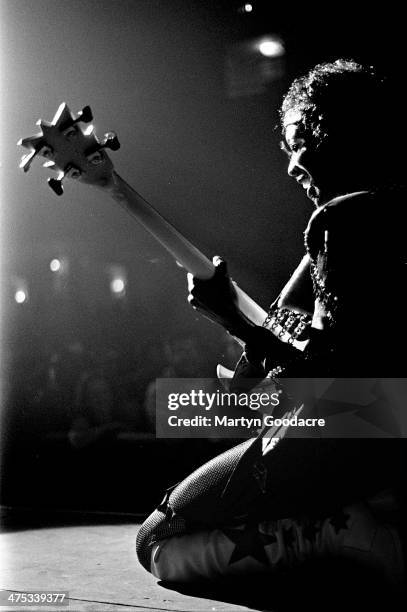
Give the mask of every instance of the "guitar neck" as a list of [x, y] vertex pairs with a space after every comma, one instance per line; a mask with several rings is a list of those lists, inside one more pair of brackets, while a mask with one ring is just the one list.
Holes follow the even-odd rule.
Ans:
[[[198, 278], [203, 280], [211, 278], [214, 273], [214, 266], [212, 262], [139, 194], [122, 178], [114, 172], [112, 181], [107, 188], [111, 197], [126, 208], [147, 231], [151, 233], [181, 266]], [[267, 313], [253, 300], [235, 284], [237, 295], [238, 305], [241, 311], [256, 325], [262, 325], [266, 318]]]
[[122, 178], [118, 174], [113, 173], [113, 182], [109, 188], [110, 196], [116, 201], [124, 206], [148, 232], [150, 232], [175, 259], [180, 265], [199, 279], [208, 279], [212, 277], [214, 272], [214, 264], [138, 193]]

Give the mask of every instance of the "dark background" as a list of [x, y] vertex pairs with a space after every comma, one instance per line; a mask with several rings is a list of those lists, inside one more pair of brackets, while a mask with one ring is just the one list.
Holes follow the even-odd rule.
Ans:
[[[159, 375], [213, 375], [218, 360], [232, 366], [234, 349], [222, 331], [197, 315], [187, 304], [185, 275], [160, 246], [122, 210], [101, 193], [74, 182], [65, 185], [65, 195], [59, 199], [46, 185], [48, 174], [37, 161], [27, 176], [18, 169], [20, 151], [14, 146], [19, 138], [34, 134], [37, 118], [52, 119], [60, 102], [66, 101], [74, 113], [90, 103], [97, 133], [115, 129], [123, 146], [111, 156], [118, 172], [208, 255], [221, 254], [227, 259], [232, 277], [266, 309], [298, 261], [303, 251], [302, 234], [312, 208], [298, 185], [291, 183], [286, 173], [286, 160], [279, 150], [278, 107], [291, 80], [318, 62], [346, 57], [373, 64], [400, 80], [404, 79], [405, 45], [404, 20], [391, 5], [357, 14], [355, 5], [294, 6], [254, 1], [251, 13], [243, 12], [241, 2], [166, 0], [35, 0], [1, 1], [2, 76], [1, 107], [2, 346], [3, 502], [7, 504], [107, 508], [117, 510], [146, 511], [163, 486], [167, 486], [223, 447], [224, 443], [155, 442], [145, 398], [153, 393], [152, 381]], [[120, 423], [119, 431], [77, 447], [68, 436], [80, 418], [87, 420], [88, 430], [111, 421]], [[253, 50], [255, 42], [268, 33], [281, 37], [286, 54], [280, 59], [263, 59]], [[404, 138], [404, 99], [399, 99], [389, 120], [389, 156], [392, 138]], [[126, 280], [126, 294], [114, 296], [108, 285], [117, 269]], [[105, 391], [88, 401], [86, 381], [97, 378]], [[48, 265], [54, 257], [63, 261], [63, 272], [53, 274]], [[15, 291], [25, 290], [26, 302], [15, 303]], [[98, 401], [107, 406], [104, 421], [95, 408]]]

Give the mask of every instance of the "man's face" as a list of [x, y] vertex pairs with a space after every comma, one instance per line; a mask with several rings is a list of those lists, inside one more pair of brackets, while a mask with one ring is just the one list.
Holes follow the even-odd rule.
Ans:
[[312, 201], [316, 207], [320, 206], [327, 202], [334, 194], [328, 185], [333, 183], [329, 178], [330, 172], [323, 155], [319, 154], [307, 139], [303, 130], [302, 117], [301, 113], [291, 111], [287, 113], [284, 122], [284, 141], [281, 146], [289, 156], [288, 174], [298, 182], [306, 191], [307, 197]]
[[321, 205], [321, 190], [318, 181], [318, 172], [316, 172], [315, 155], [310, 149], [302, 129], [301, 117], [301, 113], [288, 112], [285, 118], [284, 125], [284, 140], [281, 146], [289, 156], [288, 173], [294, 179], [306, 190], [307, 196], [317, 206]]

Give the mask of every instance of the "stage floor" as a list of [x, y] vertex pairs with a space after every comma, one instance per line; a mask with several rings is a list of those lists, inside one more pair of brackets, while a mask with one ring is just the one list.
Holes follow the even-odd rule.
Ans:
[[[160, 586], [157, 581], [140, 566], [135, 556], [135, 539], [139, 525], [134, 524], [114, 525], [92, 525], [70, 526], [9, 531], [0, 535], [0, 549], [1, 569], [0, 588], [10, 591], [69, 591], [69, 607], [60, 607], [55, 609], [70, 611], [132, 611], [233, 612], [254, 609], [207, 597], [191, 596]], [[54, 608], [33, 606], [20, 609], [24, 610], [49, 610]], [[4, 608], [16, 611], [16, 607]]]
[[289, 572], [250, 578], [238, 577], [222, 585], [192, 586], [163, 586], [139, 565], [135, 552], [135, 541], [140, 522], [134, 515], [113, 516], [51, 513], [46, 517], [2, 511], [3, 531], [0, 535], [0, 588], [10, 592], [39, 591], [69, 591], [69, 606], [24, 606], [0, 607], [0, 611], [5, 610], [28, 612], [30, 610], [78, 612], [86, 611], [99, 612], [133, 611], [142, 612], [240, 612], [259, 609], [264, 612], [296, 612], [303, 609], [310, 609], [314, 612], [340, 612], [390, 609], [394, 612], [405, 609], [403, 605], [399, 607], [399, 596], [392, 593], [369, 573], [365, 575], [348, 564], [329, 566], [325, 560], [298, 573], [291, 568]]

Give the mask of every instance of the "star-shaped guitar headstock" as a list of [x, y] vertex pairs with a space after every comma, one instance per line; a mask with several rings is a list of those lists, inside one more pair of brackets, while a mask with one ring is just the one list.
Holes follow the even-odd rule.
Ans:
[[90, 123], [93, 118], [92, 112], [89, 106], [85, 106], [75, 119], [66, 103], [61, 103], [51, 123], [40, 119], [37, 123], [41, 128], [41, 132], [30, 137], [20, 139], [17, 144], [29, 149], [29, 153], [23, 156], [20, 165], [24, 172], [28, 171], [34, 158], [38, 155], [47, 159], [44, 166], [58, 172], [58, 178], [48, 178], [48, 183], [57, 195], [62, 195], [63, 191], [62, 181], [65, 177], [78, 179], [85, 183], [102, 187], [108, 184], [111, 179], [113, 171], [113, 164], [106, 153], [105, 149], [117, 150], [120, 146], [116, 134], [112, 132], [105, 134], [103, 140], [99, 141], [94, 133], [92, 124], [83, 130], [78, 123]]

